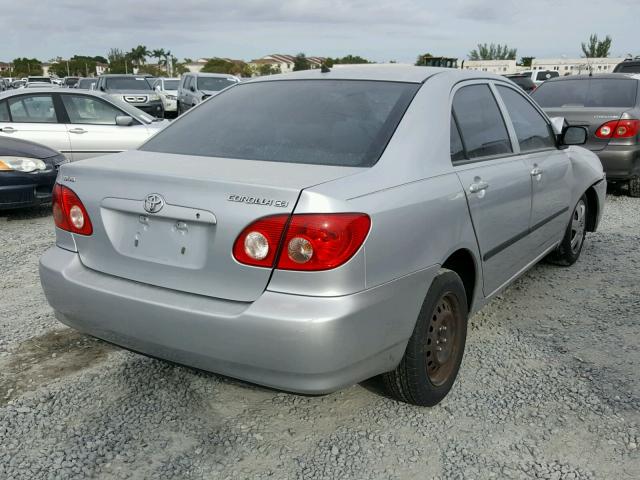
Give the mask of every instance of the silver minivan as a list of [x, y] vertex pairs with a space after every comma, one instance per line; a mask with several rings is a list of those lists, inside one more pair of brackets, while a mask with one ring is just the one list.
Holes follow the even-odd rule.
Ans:
[[225, 74], [205, 73], [188, 73], [183, 75], [178, 90], [178, 98], [177, 111], [179, 115], [194, 106], [200, 103], [207, 98], [230, 86], [234, 85], [240, 82], [239, 78], [232, 75]]

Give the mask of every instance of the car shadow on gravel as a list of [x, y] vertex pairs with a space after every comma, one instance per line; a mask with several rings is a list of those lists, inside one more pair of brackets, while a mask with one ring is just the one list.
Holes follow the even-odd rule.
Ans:
[[10, 356], [0, 357], [0, 406], [4, 405], [14, 398], [47, 384], [104, 360], [115, 348], [104, 342], [71, 329], [51, 330], [41, 336], [33, 337], [19, 344]]
[[51, 215], [51, 204], [44, 204], [36, 207], [12, 209], [8, 210], [0, 210], [0, 221], [10, 221], [27, 220], [35, 218], [43, 218]]

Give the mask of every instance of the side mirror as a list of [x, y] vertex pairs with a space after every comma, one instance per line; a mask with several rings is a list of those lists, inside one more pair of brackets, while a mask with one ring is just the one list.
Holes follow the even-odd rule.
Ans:
[[105, 88], [104, 86], [100, 86], [99, 89], [100, 91], [105, 92]]
[[588, 136], [588, 131], [586, 127], [580, 126], [567, 126], [563, 131], [560, 138], [560, 143], [565, 146], [576, 145], [583, 145], [587, 142]]
[[133, 118], [129, 116], [125, 115], [117, 115], [115, 119], [116, 125], [121, 126], [129, 126], [133, 124]]
[[190, 86], [190, 90], [191, 92], [195, 92], [196, 91], [195, 86]]

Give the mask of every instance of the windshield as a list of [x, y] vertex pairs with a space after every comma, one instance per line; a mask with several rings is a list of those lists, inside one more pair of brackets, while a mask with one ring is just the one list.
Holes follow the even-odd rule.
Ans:
[[178, 90], [179, 80], [175, 79], [177, 80], [164, 80], [164, 89], [167, 90]]
[[624, 73], [640, 73], [640, 63], [636, 63], [638, 64], [629, 64], [627, 65], [621, 64], [617, 67], [615, 71], [617, 72]]
[[28, 82], [39, 82], [52, 83], [50, 77], [37, 77], [33, 76], [35, 77], [28, 77]]
[[237, 82], [235, 79], [219, 77], [198, 77], [197, 82], [197, 89], [200, 90], [219, 91], [229, 86], [236, 84]]
[[588, 79], [565, 80], [543, 83], [531, 96], [544, 108], [575, 107], [589, 107], [594, 108], [601, 107], [620, 108], [631, 107], [636, 104], [637, 87], [638, 81], [630, 79], [603, 79], [592, 78]]
[[97, 83], [95, 79], [80, 79], [78, 82], [77, 87], [83, 89], [90, 89], [92, 84], [93, 84]]
[[146, 78], [142, 77], [137, 77], [131, 76], [129, 77], [120, 77], [106, 78], [105, 83], [107, 89], [114, 90], [152, 90]]
[[240, 84], [212, 98], [185, 116], [175, 121], [167, 128], [147, 142], [141, 149], [147, 151], [280, 162], [363, 167], [371, 166], [378, 160], [419, 86], [415, 84], [394, 82], [333, 80], [285, 80]]

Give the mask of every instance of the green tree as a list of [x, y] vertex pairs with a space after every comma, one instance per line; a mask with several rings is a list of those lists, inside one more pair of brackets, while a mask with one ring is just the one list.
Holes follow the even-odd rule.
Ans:
[[340, 58], [336, 57], [337, 58], [330, 58], [330, 57], [325, 60], [325, 64], [330, 67], [336, 64], [367, 64], [372, 62], [362, 57], [355, 55], [350, 54]]
[[582, 43], [581, 46], [585, 57], [590, 58], [600, 58], [609, 57], [612, 39], [608, 34], [604, 40], [599, 40], [597, 34], [593, 33], [595, 34], [590, 35], [588, 43]]
[[12, 73], [14, 77], [26, 77], [32, 75], [43, 75], [42, 62], [35, 58], [29, 58], [23, 57], [21, 58], [17, 58], [12, 61]]
[[295, 57], [294, 62], [293, 72], [294, 71], [307, 70], [311, 68], [310, 64], [304, 53], [300, 53]]
[[204, 66], [201, 71], [205, 73], [210, 73], [231, 74], [234, 64], [224, 59], [218, 58], [210, 58]]
[[[105, 58], [101, 57], [95, 57], [75, 55], [67, 60], [65, 60], [58, 58], [53, 61], [50, 67], [50, 71], [60, 77], [64, 77], [69, 75], [74, 76], [90, 76], [95, 75], [97, 63], [107, 63]], [[99, 62], [95, 59], [98, 58], [106, 62]]]
[[279, 65], [266, 64], [262, 64], [257, 68], [257, 73], [261, 76], [276, 74], [282, 73]]
[[468, 55], [470, 60], [516, 60], [517, 49], [509, 48], [506, 44], [502, 45], [498, 44], [489, 44], [486, 43], [482, 44], [478, 44], [476, 49], [472, 50]]
[[164, 49], [153, 49], [151, 52], [151, 57], [155, 58], [157, 60], [157, 64], [160, 65], [162, 61], [166, 57], [166, 53]]
[[120, 74], [127, 73], [132, 73], [132, 65], [128, 55], [121, 50], [116, 48], [109, 49], [108, 58], [109, 67], [108, 69], [109, 73], [116, 73]]
[[530, 67], [532, 66], [532, 62], [536, 57], [529, 56], [527, 57], [521, 57], [519, 64], [520, 65], [526, 67]]
[[139, 45], [131, 49], [131, 51], [127, 54], [130, 61], [137, 66], [145, 65], [146, 61], [146, 57], [152, 56], [151, 53], [145, 45]]

